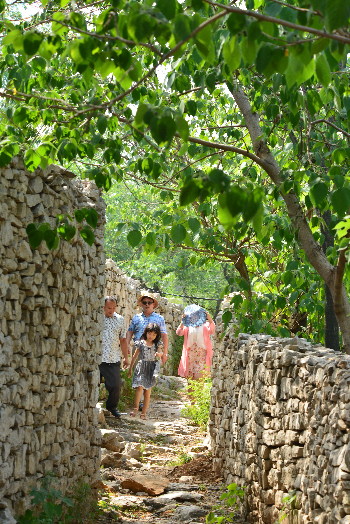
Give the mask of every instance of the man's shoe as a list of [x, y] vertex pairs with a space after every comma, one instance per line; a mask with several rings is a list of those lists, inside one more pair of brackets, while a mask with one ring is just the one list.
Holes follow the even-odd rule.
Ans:
[[121, 413], [115, 408], [113, 409], [109, 409], [108, 411], [115, 417], [119, 419], [120, 417], [121, 419]]
[[139, 411], [142, 412], [143, 407], [143, 403], [144, 402], [140, 401], [139, 406]]

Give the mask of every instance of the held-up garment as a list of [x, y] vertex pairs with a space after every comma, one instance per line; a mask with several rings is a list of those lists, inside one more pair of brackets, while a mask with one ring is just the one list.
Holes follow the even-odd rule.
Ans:
[[178, 370], [178, 375], [182, 377], [198, 379], [205, 373], [210, 373], [213, 353], [210, 335], [215, 334], [215, 324], [208, 321], [198, 327], [177, 327], [176, 334], [180, 336], [184, 336], [184, 341], [182, 354]]

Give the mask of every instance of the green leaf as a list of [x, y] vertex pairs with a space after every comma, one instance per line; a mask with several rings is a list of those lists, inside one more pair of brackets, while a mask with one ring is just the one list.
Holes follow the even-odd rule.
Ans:
[[159, 119], [153, 119], [150, 126], [151, 128], [151, 132], [152, 136], [156, 141], [159, 145], [164, 144], [171, 141], [174, 136], [176, 132], [176, 125], [174, 119], [169, 115], [164, 115]]
[[43, 238], [45, 241], [48, 248], [48, 249], [53, 250], [58, 248], [59, 244], [59, 238], [56, 230], [53, 230], [49, 229], [51, 230], [46, 230], [43, 234]]
[[332, 193], [331, 198], [331, 202], [333, 207], [338, 215], [342, 216], [349, 212], [350, 208], [350, 188], [345, 188], [338, 189]]
[[128, 233], [127, 238], [128, 243], [133, 247], [135, 247], [140, 243], [142, 239], [142, 235], [140, 231], [136, 229], [132, 230]]
[[93, 208], [86, 208], [85, 211], [85, 219], [88, 225], [89, 224], [92, 228], [96, 228], [98, 223], [98, 215], [97, 211]]
[[243, 219], [247, 222], [251, 220], [255, 215], [261, 206], [262, 198], [262, 190], [258, 187], [246, 195], [246, 200], [244, 205], [243, 214]]
[[21, 41], [22, 43], [23, 38], [22, 33], [19, 29], [15, 29], [11, 31], [2, 39], [2, 44], [5, 45], [14, 45], [16, 42]]
[[156, 244], [156, 234], [153, 232], [149, 232], [146, 236], [146, 244], [148, 244], [150, 246], [155, 246]]
[[241, 51], [244, 62], [245, 61], [246, 65], [250, 65], [251, 64], [255, 61], [258, 49], [258, 46], [255, 40], [251, 38], [244, 37], [241, 41], [240, 48], [241, 46]]
[[175, 17], [176, 13], [177, 4], [176, 0], [157, 0], [156, 5], [156, 6], [163, 14], [168, 20], [171, 20]]
[[245, 28], [247, 22], [246, 17], [244, 14], [238, 13], [232, 13], [228, 18], [226, 23], [229, 30], [232, 35], [235, 35], [240, 32]]
[[86, 209], [84, 208], [80, 209], [78, 209], [74, 211], [74, 214], [76, 219], [78, 223], [81, 223], [84, 219], [86, 215]]
[[312, 89], [309, 89], [306, 94], [307, 96], [307, 103], [309, 111], [312, 116], [319, 112], [319, 111], [323, 106], [323, 104], [321, 99], [317, 91]]
[[286, 285], [290, 284], [293, 280], [293, 273], [290, 271], [286, 271], [286, 272], [282, 274], [282, 280], [284, 283]]
[[222, 320], [225, 325], [226, 325], [231, 321], [233, 316], [231, 311], [227, 310], [222, 314]]
[[311, 187], [310, 194], [310, 198], [312, 202], [315, 207], [319, 207], [324, 200], [328, 194], [329, 188], [329, 186], [323, 182], [319, 182], [315, 184]]
[[15, 124], [19, 124], [27, 119], [28, 114], [27, 112], [27, 108], [23, 106], [16, 108], [13, 114], [12, 119]]
[[326, 27], [328, 31], [332, 31], [335, 29], [348, 27], [349, 23], [350, 11], [350, 3], [346, 0], [330, 0], [326, 2], [325, 17]]
[[332, 159], [336, 164], [340, 165], [348, 159], [350, 158], [350, 148], [345, 149], [343, 148], [336, 148], [332, 153]]
[[153, 168], [153, 159], [150, 157], [146, 158], [144, 158], [141, 163], [141, 167], [142, 171], [146, 173], [148, 175], [152, 172]]
[[201, 225], [198, 219], [196, 218], [192, 218], [192, 217], [188, 219], [188, 224], [190, 228], [193, 232], [193, 233], [197, 233], [200, 230], [201, 226]]
[[28, 240], [31, 248], [35, 249], [40, 246], [42, 239], [43, 241], [43, 231], [39, 230], [38, 229], [36, 224], [30, 223], [26, 228], [26, 232], [28, 236]]
[[277, 72], [283, 73], [288, 65], [288, 56], [283, 48], [280, 48], [270, 44], [262, 45], [257, 55], [256, 62], [257, 71], [264, 74], [268, 77]]
[[182, 224], [177, 224], [173, 226], [172, 226], [170, 234], [172, 240], [175, 244], [179, 244], [180, 243], [186, 238], [187, 232], [185, 228]]
[[65, 223], [61, 224], [57, 227], [57, 231], [58, 235], [68, 241], [72, 240], [74, 237], [76, 233], [76, 228], [73, 226], [69, 224], [63, 224]]
[[173, 217], [174, 216], [170, 215], [167, 214], [162, 216], [162, 221], [163, 225], [170, 225], [173, 221]]
[[238, 44], [237, 40], [234, 35], [230, 40], [226, 41], [223, 47], [223, 57], [225, 62], [229, 68], [230, 72], [236, 70], [240, 66], [241, 58], [241, 50]]
[[215, 50], [213, 39], [212, 26], [208, 25], [201, 30], [195, 37], [196, 46], [201, 56], [205, 59], [208, 64], [214, 64], [216, 59]]
[[197, 199], [200, 193], [200, 189], [194, 180], [190, 180], [187, 184], [182, 187], [180, 191], [180, 195], [179, 200], [180, 206], [185, 206], [191, 203]]
[[35, 150], [31, 149], [27, 149], [24, 156], [24, 162], [27, 169], [32, 172], [40, 165], [42, 158]]
[[220, 169], [215, 168], [210, 171], [208, 175], [210, 187], [211, 187], [214, 193], [219, 193], [223, 192], [227, 190], [230, 184], [230, 177]]
[[187, 122], [185, 118], [180, 115], [175, 115], [175, 120], [177, 131], [182, 139], [185, 141], [187, 141], [189, 137], [189, 127]]
[[79, 231], [80, 235], [87, 244], [91, 246], [95, 241], [95, 237], [93, 232], [91, 228], [87, 225], [88, 226], [85, 226]]
[[96, 123], [98, 131], [99, 131], [102, 136], [107, 129], [108, 123], [107, 119], [105, 115], [100, 115], [97, 120], [97, 123]]
[[184, 14], [181, 13], [176, 15], [174, 23], [174, 34], [177, 42], [181, 41], [187, 38], [191, 32], [190, 20], [189, 17]]
[[23, 48], [26, 54], [30, 56], [35, 55], [38, 50], [42, 41], [43, 41], [44, 37], [44, 35], [40, 33], [33, 31], [28, 31], [30, 32], [26, 32], [23, 38]]
[[315, 62], [312, 57], [307, 47], [304, 45], [301, 51], [299, 49], [290, 51], [289, 56], [288, 66], [285, 74], [288, 88], [290, 88], [295, 85], [300, 85], [307, 80], [312, 77], [315, 72]]
[[242, 303], [243, 301], [243, 297], [239, 294], [236, 295], [231, 298], [230, 303], [234, 305], [235, 308], [239, 307]]
[[186, 103], [185, 108], [185, 112], [192, 116], [195, 116], [197, 111], [197, 105], [196, 101], [192, 100], [188, 100]]
[[319, 81], [323, 86], [327, 87], [331, 82], [331, 73], [328, 61], [324, 54], [321, 54], [317, 57], [316, 62], [316, 75]]
[[140, 104], [139, 105], [134, 119], [134, 123], [135, 127], [141, 127], [144, 123], [144, 118], [146, 114], [150, 109], [150, 108], [149, 104], [142, 103]]

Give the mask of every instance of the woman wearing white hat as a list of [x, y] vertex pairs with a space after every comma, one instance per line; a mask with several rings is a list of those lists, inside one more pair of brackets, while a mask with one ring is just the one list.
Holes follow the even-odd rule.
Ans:
[[187, 378], [200, 379], [204, 374], [210, 374], [213, 353], [212, 348], [212, 344], [210, 336], [215, 333], [215, 325], [211, 316], [205, 309], [195, 304], [185, 307], [181, 323], [177, 329], [176, 334], [184, 337], [183, 349], [178, 371], [179, 376]]

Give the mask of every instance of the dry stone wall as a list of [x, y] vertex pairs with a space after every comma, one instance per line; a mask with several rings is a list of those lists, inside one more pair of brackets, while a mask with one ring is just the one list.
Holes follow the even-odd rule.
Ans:
[[[118, 300], [118, 313], [124, 316], [126, 325], [128, 327], [133, 316], [142, 311], [137, 305], [137, 300], [141, 293], [149, 291], [143, 285], [140, 281], [128, 277], [116, 264], [112, 259], [107, 259], [106, 264], [106, 287], [105, 294], [115, 296]], [[156, 293], [153, 293], [157, 298], [159, 305], [155, 311], [164, 317], [167, 328], [169, 339], [169, 357], [167, 363], [161, 371], [165, 374], [177, 374], [177, 368], [176, 363], [179, 359], [179, 351], [181, 353], [183, 338], [176, 336], [175, 331], [181, 321], [183, 311], [183, 307], [177, 304], [172, 303], [165, 298]]]
[[210, 417], [210, 432], [215, 466], [227, 483], [232, 482], [246, 486], [246, 513], [248, 522], [273, 524], [284, 512], [282, 499], [292, 492], [296, 493], [296, 501], [291, 505], [286, 504], [288, 517], [286, 523], [350, 524], [350, 357], [319, 346], [314, 346], [302, 339], [281, 339], [260, 335], [240, 335], [237, 341], [229, 330], [214, 355], [213, 372], [212, 406]]
[[96, 230], [96, 241], [91, 247], [77, 237], [71, 244], [62, 242], [58, 249], [50, 252], [44, 244], [36, 250], [30, 249], [25, 229], [32, 221], [55, 223], [55, 216], [60, 213], [72, 214], [74, 208], [93, 206], [104, 216], [103, 204], [98, 191], [89, 182], [73, 180], [72, 174], [56, 166], [30, 173], [26, 172], [20, 159], [14, 159], [11, 165], [0, 170], [0, 257], [1, 261], [0, 298], [1, 331], [0, 336], [0, 517], [10, 512], [19, 515], [30, 502], [29, 491], [38, 485], [38, 479], [51, 472], [57, 475], [57, 487], [64, 491], [81, 480], [92, 482], [98, 475], [100, 456], [100, 436], [97, 425], [98, 363], [100, 359], [100, 337], [105, 279], [103, 244], [103, 219]]

